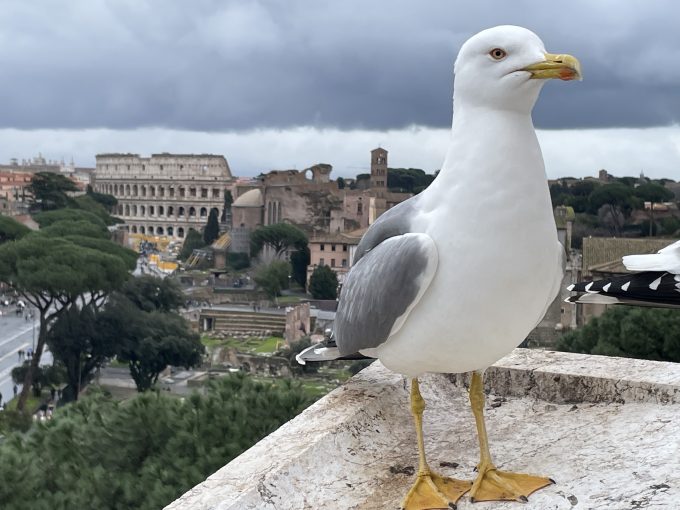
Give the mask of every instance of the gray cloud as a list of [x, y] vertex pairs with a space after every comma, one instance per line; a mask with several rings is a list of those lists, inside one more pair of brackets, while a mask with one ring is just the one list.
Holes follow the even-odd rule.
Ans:
[[485, 27], [506, 23], [519, 24], [538, 32], [550, 51], [571, 53], [581, 58], [586, 80], [579, 84], [547, 84], [535, 112], [536, 125], [545, 128], [644, 126], [666, 125], [680, 120], [680, 70], [679, 4], [668, 1], [640, 3], [575, 1], [540, 5], [529, 1], [502, 1], [459, 2], [387, 0], [377, 1], [312, 2], [300, 0], [247, 2], [202, 0], [193, 2], [146, 0], [123, 2], [87, 0], [52, 2], [4, 1], [0, 18], [0, 127], [27, 128], [100, 128], [125, 129], [154, 126], [185, 130], [209, 131], [298, 126], [386, 129], [415, 125], [443, 127], [450, 123], [452, 66], [458, 46], [469, 36]]

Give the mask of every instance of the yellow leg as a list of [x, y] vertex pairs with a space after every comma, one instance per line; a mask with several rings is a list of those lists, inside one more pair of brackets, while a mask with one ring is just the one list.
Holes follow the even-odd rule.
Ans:
[[471, 483], [441, 476], [432, 472], [426, 461], [422, 428], [422, 419], [425, 403], [420, 393], [418, 380], [414, 377], [411, 388], [411, 411], [414, 417], [419, 454], [419, 464], [417, 479], [402, 502], [402, 510], [447, 509], [456, 508], [455, 503], [471, 488]]
[[501, 471], [496, 468], [491, 459], [483, 412], [485, 400], [482, 375], [478, 372], [473, 372], [469, 395], [471, 406], [476, 423], [480, 448], [480, 461], [478, 465], [478, 475], [470, 490], [471, 502], [486, 501], [507, 501], [514, 500], [526, 502], [529, 495], [535, 491], [554, 483], [550, 478]]

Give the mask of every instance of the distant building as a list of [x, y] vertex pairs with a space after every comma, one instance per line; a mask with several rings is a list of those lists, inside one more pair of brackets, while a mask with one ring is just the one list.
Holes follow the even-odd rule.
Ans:
[[40, 154], [36, 157], [19, 161], [17, 158], [11, 158], [9, 165], [0, 165], [0, 172], [17, 172], [34, 174], [41, 172], [64, 174], [70, 178], [83, 190], [91, 183], [91, 179], [94, 169], [85, 167], [76, 167], [72, 159], [70, 163], [65, 163], [64, 161], [48, 160]]
[[371, 151], [371, 165], [370, 180], [371, 188], [376, 191], [378, 197], [384, 198], [384, 195], [387, 190], [387, 177], [388, 173], [387, 156], [388, 151], [380, 147]]
[[29, 206], [28, 199], [30, 198], [27, 188], [31, 182], [33, 174], [28, 172], [10, 171], [0, 170], [0, 214], [12, 216], [27, 214]]
[[234, 187], [236, 199], [232, 207], [233, 229], [235, 233], [233, 244], [235, 252], [239, 246], [246, 250], [248, 233], [260, 226], [284, 222], [292, 223], [304, 229], [313, 238], [365, 229], [388, 209], [412, 196], [410, 193], [389, 193], [387, 186], [387, 151], [381, 148], [371, 150], [371, 176], [370, 187], [363, 189], [338, 188], [337, 182], [331, 180], [332, 165], [320, 163], [303, 170], [274, 170], [260, 176], [256, 181], [237, 182]]
[[136, 154], [100, 154], [96, 156], [96, 164], [94, 190], [112, 195], [118, 199], [118, 206], [114, 214], [127, 222], [130, 234], [139, 234], [165, 236], [173, 238], [184, 238], [190, 228], [200, 231], [205, 225], [211, 209], [216, 209], [220, 217], [223, 210], [226, 190], [231, 187], [233, 179], [228, 163], [222, 155], [173, 154], [163, 153], [144, 158]]
[[320, 266], [328, 266], [337, 274], [339, 282], [342, 283], [346, 274], [349, 270], [353, 263], [356, 249], [363, 235], [368, 230], [364, 228], [353, 232], [346, 233], [324, 234], [320, 234], [309, 240], [310, 259], [310, 263], [307, 270], [307, 282], [315, 269]]

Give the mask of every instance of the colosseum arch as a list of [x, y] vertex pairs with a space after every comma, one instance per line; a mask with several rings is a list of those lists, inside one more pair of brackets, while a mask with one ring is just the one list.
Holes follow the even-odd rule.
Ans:
[[195, 217], [196, 215], [196, 209], [194, 207], [190, 207], [188, 213], [189, 217]]
[[200, 210], [200, 217], [203, 218], [207, 216], [208, 212], [207, 213], [207, 208], [203, 207]]
[[180, 238], [184, 238], [184, 229], [183, 227], [179, 227], [177, 232], [177, 236]]

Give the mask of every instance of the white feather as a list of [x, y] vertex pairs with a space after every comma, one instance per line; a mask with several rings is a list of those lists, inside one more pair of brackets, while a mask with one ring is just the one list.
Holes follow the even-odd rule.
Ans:
[[623, 262], [626, 268], [630, 271], [663, 271], [675, 274], [680, 274], [680, 240], [662, 249], [657, 254], [630, 255], [623, 257]]

